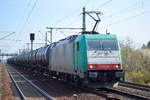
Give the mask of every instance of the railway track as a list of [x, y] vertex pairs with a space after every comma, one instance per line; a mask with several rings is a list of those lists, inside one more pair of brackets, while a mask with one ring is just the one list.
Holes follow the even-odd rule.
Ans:
[[[106, 98], [106, 100], [131, 100], [129, 99], [134, 100], [150, 100], [150, 98], [145, 96], [139, 95], [135, 93], [134, 95], [134, 93], [130, 93], [130, 91], [118, 90], [120, 89], [114, 88], [100, 88], [102, 89], [92, 90], [84, 89], [90, 92], [103, 97], [104, 98]], [[139, 89], [141, 90], [150, 92], [149, 90], [150, 88], [149, 86], [141, 85], [133, 83], [127, 82], [121, 82], [127, 85], [123, 85], [121, 86], [125, 86], [129, 87], [128, 86], [135, 89]], [[119, 85], [121, 85], [120, 83]], [[121, 95], [121, 99], [120, 97]], [[130, 85], [132, 86], [129, 86]]]
[[150, 98], [138, 95], [129, 93], [130, 92], [121, 91], [116, 89], [110, 88], [105, 88], [94, 90], [94, 89], [80, 88], [83, 89], [91, 93], [95, 94], [104, 98], [107, 100], [150, 100]]
[[130, 92], [121, 91], [116, 89], [110, 88], [104, 88], [103, 90], [113, 93], [121, 95], [127, 97], [137, 100], [150, 100], [150, 98], [138, 95], [129, 93]]
[[143, 85], [129, 82], [121, 81], [120, 81], [118, 85], [120, 86], [124, 86], [125, 87], [137, 89], [145, 91], [150, 92], [150, 86]]
[[50, 96], [44, 91], [38, 87], [26, 78], [20, 73], [18, 71], [11, 67], [7, 66], [7, 71], [11, 79], [14, 84], [14, 87], [15, 85], [17, 91], [20, 96], [21, 100], [35, 100], [33, 99], [40, 100], [55, 100], [54, 98]]

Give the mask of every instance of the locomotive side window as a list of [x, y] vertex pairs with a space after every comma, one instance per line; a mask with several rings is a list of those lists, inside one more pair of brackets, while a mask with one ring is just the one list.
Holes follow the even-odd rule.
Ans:
[[77, 43], [77, 51], [81, 50], [80, 49], [80, 45], [78, 41]]

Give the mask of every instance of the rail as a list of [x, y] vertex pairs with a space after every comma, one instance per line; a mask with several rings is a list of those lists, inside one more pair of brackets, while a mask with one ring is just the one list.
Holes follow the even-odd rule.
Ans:
[[37, 90], [44, 96], [45, 96], [47, 100], [54, 100], [54, 98], [50, 96], [43, 90], [30, 81], [20, 73], [17, 71], [16, 72], [25, 80], [33, 87]]
[[27, 100], [23, 93], [19, 87], [17, 83], [8, 70], [7, 71], [11, 79], [14, 84], [14, 85], [16, 88], [22, 100]]
[[120, 81], [119, 84], [120, 86], [124, 86], [125, 87], [137, 89], [146, 91], [150, 92], [150, 86], [143, 85], [130, 82], [122, 81]]
[[150, 98], [138, 95], [132, 94], [118, 90], [110, 88], [104, 88], [103, 90], [114, 93], [121, 95], [123, 95], [127, 97], [133, 98], [139, 100], [150, 100]]
[[[49, 95], [43, 90], [30, 81], [20, 73], [15, 69], [13, 68], [14, 71], [22, 78], [32, 87], [34, 88], [40, 93], [48, 100], [55, 100], [55, 98], [54, 98]], [[23, 93], [23, 91], [22, 91], [17, 83], [9, 71], [7, 70], [8, 73], [16, 88], [22, 100], [27, 100], [27, 98]]]

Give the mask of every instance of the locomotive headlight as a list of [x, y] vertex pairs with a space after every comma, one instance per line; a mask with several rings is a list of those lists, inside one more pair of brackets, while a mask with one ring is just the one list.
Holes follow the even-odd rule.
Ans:
[[96, 67], [96, 65], [91, 65], [89, 66], [91, 69]]
[[118, 68], [120, 68], [120, 65], [113, 65], [113, 67]]
[[119, 68], [118, 64], [117, 66], [116, 64], [116, 68]]
[[88, 66], [92, 69], [93, 67], [93, 65]]

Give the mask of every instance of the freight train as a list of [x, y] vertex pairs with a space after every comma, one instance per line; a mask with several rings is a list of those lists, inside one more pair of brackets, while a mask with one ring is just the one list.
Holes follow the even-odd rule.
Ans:
[[50, 77], [54, 77], [58, 79], [61, 79], [70, 81], [76, 84], [81, 85], [81, 84], [88, 87], [94, 87], [112, 86], [117, 82], [122, 79], [123, 79], [124, 75], [123, 68], [122, 69], [121, 51], [119, 43], [117, 39], [116, 35], [110, 34], [99, 34], [95, 32], [94, 33], [90, 32], [86, 32], [79, 35], [74, 35], [69, 37], [53, 43], [44, 47], [34, 50], [31, 52], [14, 57], [10, 58], [6, 61], [10, 64], [28, 69], [32, 69], [32, 71], [37, 73], [40, 74], [44, 74], [49, 76]]

